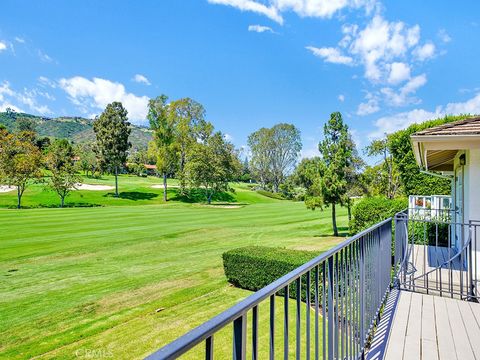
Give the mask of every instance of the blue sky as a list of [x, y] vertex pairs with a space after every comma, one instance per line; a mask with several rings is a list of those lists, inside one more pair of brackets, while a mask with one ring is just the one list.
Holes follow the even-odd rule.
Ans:
[[322, 135], [322, 127], [332, 111], [341, 111], [361, 149], [370, 139], [420, 121], [450, 113], [480, 113], [480, 17], [480, 2], [475, 1], [287, 0], [244, 0], [80, 1], [37, 1], [3, 0], [0, 13], [0, 110], [10, 107], [27, 112], [51, 117], [67, 115], [89, 117], [99, 113], [108, 102], [119, 100], [128, 108], [132, 123], [144, 123], [147, 99], [164, 93], [171, 98], [190, 97], [205, 105], [208, 119], [220, 130], [227, 134], [238, 147], [245, 145], [248, 134], [259, 128], [281, 122], [290, 122], [301, 128], [304, 145], [304, 157], [315, 154], [317, 144]]

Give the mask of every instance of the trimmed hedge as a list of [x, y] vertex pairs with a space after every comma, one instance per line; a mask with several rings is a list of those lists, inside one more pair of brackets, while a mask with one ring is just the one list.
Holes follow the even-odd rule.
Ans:
[[[286, 274], [318, 256], [322, 252], [315, 252], [256, 246], [249, 246], [231, 250], [224, 253], [223, 258], [224, 271], [228, 281], [235, 286], [252, 291], [256, 291], [271, 283]], [[306, 286], [305, 275], [302, 278], [302, 300], [305, 300]], [[296, 298], [296, 290], [294, 284], [291, 285], [289, 294], [291, 298]], [[312, 284], [314, 274], [312, 272]]]
[[368, 197], [370, 198], [365, 198], [355, 204], [352, 213], [352, 219], [349, 225], [351, 234], [353, 235], [372, 226], [381, 221], [393, 216], [400, 211], [405, 210], [408, 206], [408, 199], [406, 198], [389, 199], [382, 197]]

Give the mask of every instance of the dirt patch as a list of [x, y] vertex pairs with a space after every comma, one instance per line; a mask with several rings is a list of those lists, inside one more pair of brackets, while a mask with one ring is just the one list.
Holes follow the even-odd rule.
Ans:
[[12, 191], [16, 190], [16, 187], [15, 186], [1, 185], [0, 186], [0, 193], [3, 193]]
[[75, 187], [76, 190], [81, 190], [98, 191], [113, 190], [114, 188], [113, 186], [103, 185], [83, 184], [77, 184]]

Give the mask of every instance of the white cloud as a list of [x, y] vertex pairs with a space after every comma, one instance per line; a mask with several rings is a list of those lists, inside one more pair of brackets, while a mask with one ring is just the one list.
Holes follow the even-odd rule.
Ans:
[[377, 0], [264, 0], [260, 1], [250, 0], [208, 0], [209, 3], [214, 4], [227, 5], [238, 9], [242, 11], [248, 11], [263, 15], [282, 25], [284, 21], [282, 14], [283, 12], [294, 11], [298, 16], [305, 17], [309, 17], [330, 18], [341, 10], [348, 8], [356, 9], [360, 8], [364, 8], [368, 14], [376, 6]]
[[274, 33], [273, 29], [267, 26], [257, 25], [249, 25], [248, 27], [248, 31], [261, 33], [265, 32], [269, 32]]
[[437, 34], [441, 41], [445, 43], [447, 43], [451, 41], [452, 40], [450, 36], [446, 31], [445, 29], [440, 29]]
[[412, 78], [403, 86], [400, 89], [396, 90], [392, 88], [382, 88], [380, 93], [384, 94], [388, 103], [394, 106], [402, 106], [407, 105], [413, 103], [418, 103], [418, 99], [412, 96], [418, 89], [426, 84], [427, 78], [425, 74], [422, 74], [413, 78]]
[[128, 111], [128, 115], [133, 123], [144, 123], [146, 118], [149, 97], [145, 96], [137, 96], [132, 93], [127, 92], [123, 84], [100, 78], [93, 78], [92, 80], [79, 76], [70, 78], [63, 78], [59, 80], [59, 86], [69, 95], [70, 99], [82, 112], [91, 114], [94, 110], [103, 111], [106, 105], [114, 101], [120, 101]]
[[340, 102], [344, 102], [345, 100], [345, 96], [343, 94], [339, 94], [341, 95], [338, 95], [338, 99]]
[[223, 136], [226, 141], [231, 142], [232, 142], [234, 138], [233, 137], [233, 136], [227, 133], [224, 133]]
[[366, 97], [365, 95], [366, 102], [360, 103], [357, 109], [357, 115], [362, 116], [363, 116], [375, 113], [379, 111], [380, 109], [379, 105], [379, 101], [377, 97], [370, 93], [367, 93]]
[[300, 16], [305, 17], [311, 17], [330, 18], [336, 13], [345, 8], [359, 8], [364, 7], [367, 11], [371, 11], [377, 1], [371, 0], [273, 0], [272, 3], [281, 11], [293, 11]]
[[6, 50], [7, 48], [7, 46], [5, 42], [1, 41], [0, 42], [0, 52]]
[[277, 8], [272, 5], [268, 6], [264, 4], [251, 0], [208, 0], [209, 3], [213, 4], [217, 4], [230, 6], [238, 9], [242, 11], [248, 11], [263, 15], [280, 24], [283, 24], [283, 18], [279, 12]]
[[416, 109], [409, 111], [383, 117], [378, 119], [374, 123], [376, 130], [369, 135], [370, 138], [377, 138], [381, 137], [386, 133], [391, 133], [401, 129], [405, 128], [414, 123], [419, 123], [448, 115], [471, 114], [480, 114], [480, 93], [477, 93], [474, 97], [464, 102], [450, 103], [444, 106], [438, 106], [434, 111], [430, 111], [423, 109]]
[[38, 79], [39, 83], [43, 86], [47, 86], [52, 88], [56, 88], [57, 87], [57, 83], [54, 81], [44, 76], [40, 76]]
[[40, 50], [38, 50], [37, 53], [40, 60], [44, 62], [49, 63], [55, 62], [53, 58], [52, 58], [47, 54]]
[[40, 95], [45, 97], [44, 93], [40, 94], [37, 90], [24, 89], [23, 92], [19, 92], [12, 89], [8, 81], [4, 81], [0, 86], [0, 109], [4, 110], [9, 107], [19, 112], [24, 112], [24, 110], [21, 110], [16, 104], [20, 103], [27, 106], [30, 110], [43, 115], [51, 114], [51, 111], [47, 105], [42, 105], [38, 103], [37, 98]]
[[410, 78], [410, 67], [409, 65], [402, 62], [395, 62], [391, 64], [390, 65], [390, 73], [388, 78], [388, 82], [392, 84], [397, 84], [402, 82]]
[[418, 60], [423, 61], [433, 57], [435, 54], [435, 46], [432, 42], [427, 42], [427, 43], [414, 49], [413, 54]]
[[16, 37], [13, 39], [17, 42], [22, 44], [26, 42], [25, 39], [24, 39], [20, 37]]
[[143, 75], [139, 74], [136, 74], [133, 78], [132, 80], [135, 82], [140, 83], [147, 85], [151, 85], [151, 84], [148, 78]]
[[344, 37], [340, 42], [341, 46], [347, 47], [351, 54], [359, 57], [360, 61], [365, 67], [365, 77], [372, 81], [380, 81], [389, 74], [390, 62], [397, 58], [404, 58], [408, 50], [417, 44], [420, 38], [420, 27], [417, 25], [410, 27], [406, 26], [403, 22], [389, 22], [377, 14], [363, 30], [359, 31], [357, 26], [343, 26]]
[[351, 57], [343, 55], [340, 50], [335, 48], [329, 47], [317, 48], [312, 46], [308, 46], [305, 48], [309, 50], [316, 56], [322, 58], [327, 62], [338, 64], [342, 64], [349, 65], [353, 63], [353, 59]]

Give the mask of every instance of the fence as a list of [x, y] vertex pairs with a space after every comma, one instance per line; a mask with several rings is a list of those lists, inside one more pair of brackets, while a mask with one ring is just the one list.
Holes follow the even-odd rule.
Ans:
[[[229, 309], [208, 321], [150, 355], [147, 359], [174, 359], [188, 352], [195, 352], [197, 358], [213, 359], [215, 355], [215, 336], [221, 330], [231, 326], [233, 340], [231, 346], [232, 359], [246, 359], [247, 349], [253, 360], [258, 359], [259, 339], [260, 318], [259, 309], [261, 304], [268, 303], [268, 351], [270, 359], [289, 358], [289, 351], [294, 350], [296, 359], [315, 359], [362, 358], [384, 302], [390, 288], [391, 278], [392, 219], [388, 219], [356, 235], [265, 287]], [[277, 297], [282, 297], [283, 305], [280, 319], [276, 310], [276, 301]], [[293, 315], [295, 319], [294, 339], [291, 338], [290, 319]], [[279, 332], [283, 350], [278, 353]], [[291, 315], [290, 305], [293, 301], [295, 310]], [[291, 300], [291, 293], [295, 294]]]

